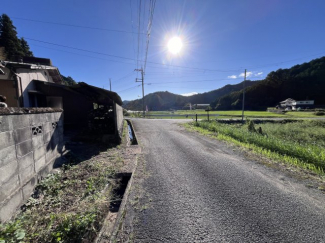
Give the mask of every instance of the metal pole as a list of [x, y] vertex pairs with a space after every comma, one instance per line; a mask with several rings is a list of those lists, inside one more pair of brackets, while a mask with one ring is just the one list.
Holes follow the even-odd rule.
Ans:
[[142, 90], [143, 100], [142, 98], [143, 104], [143, 117], [145, 117], [145, 107], [144, 103], [145, 105], [144, 100], [144, 75], [143, 70], [141, 70], [142, 78]]
[[[143, 69], [135, 69], [135, 71], [141, 71], [142, 80], [141, 78], [142, 86], [142, 93], [143, 99], [142, 97], [143, 112], [143, 117], [145, 117], [145, 113], [144, 98], [144, 74]], [[137, 80], [139, 79], [136, 79], [136, 82], [141, 82]]]
[[245, 88], [246, 74], [246, 70], [245, 68], [245, 72], [243, 86], [243, 94], [242, 109], [242, 123], [244, 120], [244, 110], [245, 96]]
[[111, 86], [111, 79], [109, 79], [110, 83], [110, 91], [112, 91]]
[[196, 115], [196, 123], [197, 121], [197, 113]]

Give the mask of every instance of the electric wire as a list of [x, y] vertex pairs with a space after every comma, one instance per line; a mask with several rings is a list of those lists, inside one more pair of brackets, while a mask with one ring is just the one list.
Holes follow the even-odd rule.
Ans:
[[[105, 31], [116, 32], [125, 33], [129, 33], [133, 34], [136, 32], [133, 32], [122, 30], [109, 29], [96, 27], [83, 26], [79, 25], [68, 24], [64, 23], [60, 23], [45, 21], [29, 19], [17, 17], [12, 17], [10, 18], [21, 20], [35, 22], [50, 24], [57, 25], [73, 27], [89, 29], [100, 30]], [[145, 34], [147, 33], [141, 32], [138, 34]]]
[[[108, 56], [121, 59], [134, 61], [135, 59], [133, 58], [125, 57], [98, 52], [85, 49], [68, 46], [40, 40], [35, 39], [27, 37], [22, 37], [28, 40], [34, 41], [51, 45], [59, 46], [62, 47], [90, 53], [92, 53], [100, 55]], [[243, 69], [242, 67], [235, 69], [221, 70], [223, 69], [205, 69], [194, 67], [183, 66], [177, 65], [167, 64], [147, 61], [147, 63], [164, 66], [167, 67], [180, 68], [194, 70], [209, 72], [224, 72], [226, 73], [240, 71]], [[309, 57], [317, 56], [322, 55], [325, 53], [323, 52], [320, 53], [306, 56], [294, 59], [279, 62], [266, 64], [261, 66], [253, 66], [247, 67], [251, 69], [257, 68], [277, 66], [286, 63], [303, 59]], [[18, 36], [21, 37], [23, 36]]]

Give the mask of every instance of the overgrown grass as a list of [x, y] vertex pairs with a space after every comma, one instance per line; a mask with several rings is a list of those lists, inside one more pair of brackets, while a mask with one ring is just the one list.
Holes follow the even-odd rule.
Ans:
[[113, 200], [112, 189], [114, 186], [114, 176], [117, 170], [123, 163], [116, 149], [110, 149], [101, 155], [90, 160], [77, 164], [64, 166], [62, 172], [49, 175], [36, 186], [34, 195], [29, 199], [17, 217], [12, 221], [0, 226], [0, 243], [9, 242], [92, 242], [100, 229], [104, 218], [108, 212], [110, 200]]
[[[187, 127], [192, 128], [201, 132], [216, 136], [219, 139], [229, 141], [251, 149], [255, 152], [262, 154], [274, 159], [280, 160], [306, 168], [322, 174], [324, 173], [325, 165], [325, 121], [301, 121], [293, 123], [266, 123], [253, 126], [253, 129], [248, 130], [248, 125], [236, 124], [231, 125], [215, 122], [199, 121], [186, 124]], [[261, 127], [260, 132], [256, 132], [260, 129], [256, 127]]]

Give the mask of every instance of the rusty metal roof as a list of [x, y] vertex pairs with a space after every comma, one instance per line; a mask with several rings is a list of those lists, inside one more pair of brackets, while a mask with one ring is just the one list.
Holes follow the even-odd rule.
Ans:
[[93, 86], [87, 84], [83, 82], [79, 82], [78, 84], [72, 86], [68, 86], [68, 88], [73, 90], [86, 96], [91, 99], [96, 103], [101, 104], [111, 104], [114, 102], [118, 104], [118, 105], [122, 105], [122, 101], [120, 96], [117, 93], [100, 88]]

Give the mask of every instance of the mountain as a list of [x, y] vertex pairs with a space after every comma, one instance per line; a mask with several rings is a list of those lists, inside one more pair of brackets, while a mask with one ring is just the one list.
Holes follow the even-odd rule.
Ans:
[[[245, 96], [245, 109], [250, 110], [264, 110], [268, 107], [275, 106], [280, 102], [288, 98], [292, 98], [296, 100], [307, 100], [305, 99], [315, 100], [315, 106], [325, 105], [325, 97], [324, 93], [325, 87], [325, 56], [300, 65], [296, 65], [288, 69], [281, 69], [269, 73], [265, 79], [246, 89]], [[236, 91], [218, 98], [212, 103], [212, 107], [221, 110], [237, 110], [242, 108], [242, 100], [243, 96], [241, 91]]]
[[[158, 111], [168, 110], [173, 109], [186, 109], [189, 103], [194, 104], [209, 104], [217, 98], [229, 93], [235, 91], [241, 90], [243, 86], [243, 82], [235, 85], [227, 85], [219, 89], [200, 94], [195, 95], [191, 96], [184, 96], [171, 93], [167, 91], [163, 92], [159, 92], [151, 93], [145, 96], [145, 104], [149, 110]], [[142, 99], [138, 99], [133, 101], [129, 101], [128, 103], [124, 103], [123, 107], [128, 110], [142, 110]], [[255, 81], [246, 81], [246, 86], [250, 86], [255, 84]]]
[[[223, 96], [232, 92], [239, 91], [243, 88], [243, 82], [233, 85], [231, 85], [229, 84], [219, 89], [214, 90], [200, 94], [194, 95], [190, 97], [190, 102], [193, 104], [209, 104], [214, 101], [218, 98]], [[258, 83], [260, 81], [253, 81], [247, 80], [245, 84], [246, 87], [249, 87]]]
[[128, 104], [130, 101], [126, 100], [124, 100], [123, 103], [124, 106]]
[[[145, 103], [149, 110], [158, 111], [173, 109], [179, 109], [184, 107], [188, 101], [188, 97], [183, 96], [171, 93], [167, 91], [163, 92], [159, 92], [151, 93], [147, 95], [144, 97]], [[138, 111], [142, 110], [142, 99], [136, 99], [138, 100], [131, 101], [123, 106], [125, 109], [130, 110], [138, 110]]]

